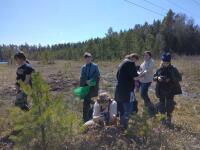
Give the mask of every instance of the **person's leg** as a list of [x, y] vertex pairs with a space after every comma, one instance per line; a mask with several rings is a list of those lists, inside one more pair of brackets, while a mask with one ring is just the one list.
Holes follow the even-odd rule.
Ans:
[[166, 112], [165, 104], [166, 106], [165, 101], [165, 97], [160, 97], [158, 106], [158, 110], [161, 114], [165, 114]]
[[123, 103], [121, 101], [117, 101], [117, 116], [121, 118], [121, 115], [122, 117], [124, 112], [123, 107]]
[[150, 99], [148, 95], [148, 91], [151, 84], [152, 83], [141, 83], [141, 96], [144, 101], [145, 106], [148, 106], [150, 102]]
[[133, 91], [134, 96], [133, 94], [133, 99], [132, 104], [133, 102], [132, 107], [133, 105], [132, 109], [132, 113], [137, 113], [138, 111], [138, 101], [137, 101], [135, 93]]
[[133, 108], [132, 113], [137, 113], [138, 111], [138, 101], [136, 100], [132, 102], [133, 104]]
[[[163, 115], [165, 115], [166, 111], [165, 106], [165, 97], [160, 97], [159, 99], [159, 103], [157, 105], [157, 111]], [[164, 125], [166, 124], [166, 120], [164, 117], [161, 121], [161, 124]]]
[[150, 99], [148, 94], [149, 88], [151, 84], [152, 83], [141, 83], [141, 96], [144, 101], [145, 106], [147, 107], [149, 116], [151, 117], [155, 116], [155, 109], [153, 104]]
[[83, 121], [86, 122], [91, 119], [91, 117], [90, 113], [91, 109], [90, 105], [91, 99], [88, 97], [87, 96], [84, 100], [83, 105]]
[[171, 122], [172, 114], [175, 108], [176, 102], [174, 100], [174, 96], [168, 96], [166, 100], [166, 105], [167, 119], [167, 123], [170, 124], [171, 124]]
[[19, 107], [21, 110], [25, 111], [29, 111], [29, 108], [27, 100], [27, 96], [23, 91], [19, 91], [16, 97], [15, 106]]
[[133, 102], [125, 102], [127, 103], [123, 103], [123, 114], [120, 118], [120, 124], [123, 125], [124, 128], [127, 128], [128, 127], [128, 123], [130, 115], [131, 115], [133, 106]]

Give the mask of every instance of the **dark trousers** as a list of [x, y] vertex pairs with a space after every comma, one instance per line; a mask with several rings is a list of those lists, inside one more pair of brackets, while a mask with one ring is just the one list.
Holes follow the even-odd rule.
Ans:
[[86, 122], [92, 119], [93, 109], [91, 106], [91, 98], [87, 96], [84, 98], [83, 107], [83, 121]]
[[142, 98], [144, 101], [144, 103], [148, 110], [148, 112], [150, 116], [154, 116], [155, 114], [155, 112], [154, 105], [152, 104], [148, 94], [149, 88], [151, 84], [151, 82], [147, 83], [141, 83], [141, 91], [140, 89], [141, 94], [140, 92]]
[[158, 105], [158, 111], [162, 114], [167, 114], [168, 117], [171, 117], [171, 115], [174, 110], [176, 104], [174, 100], [174, 96], [172, 95], [165, 95], [160, 97], [160, 101]]
[[29, 108], [27, 100], [27, 96], [23, 91], [19, 91], [16, 96], [15, 106], [19, 107], [21, 110], [25, 111], [29, 111]]

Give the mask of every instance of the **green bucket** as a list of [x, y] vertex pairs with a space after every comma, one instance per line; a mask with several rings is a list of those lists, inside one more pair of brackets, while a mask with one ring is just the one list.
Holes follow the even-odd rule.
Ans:
[[74, 95], [81, 98], [81, 99], [88, 95], [88, 94], [90, 91], [90, 87], [95, 86], [96, 85], [96, 81], [95, 80], [91, 80], [90, 84], [88, 85], [90, 86], [79, 87], [74, 89], [73, 91]]

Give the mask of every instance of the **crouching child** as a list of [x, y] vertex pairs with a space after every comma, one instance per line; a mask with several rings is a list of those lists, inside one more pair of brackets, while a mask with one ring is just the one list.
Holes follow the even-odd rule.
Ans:
[[104, 126], [107, 125], [116, 125], [117, 123], [117, 102], [115, 100], [111, 99], [109, 95], [106, 93], [101, 93], [95, 103], [93, 109], [93, 116], [92, 120], [87, 121], [85, 124], [87, 126], [96, 124]]
[[172, 125], [171, 122], [172, 114], [174, 110], [176, 103], [174, 100], [174, 96], [180, 94], [182, 94], [181, 86], [180, 86], [179, 82], [182, 81], [182, 77], [178, 70], [171, 64], [171, 55], [168, 53], [166, 53], [162, 55], [162, 59], [160, 67], [156, 72], [154, 75], [154, 81], [156, 81], [156, 95], [159, 99], [159, 103], [157, 104], [157, 108], [160, 113], [166, 115], [166, 119], [163, 121], [161, 122], [165, 125], [169, 127]]

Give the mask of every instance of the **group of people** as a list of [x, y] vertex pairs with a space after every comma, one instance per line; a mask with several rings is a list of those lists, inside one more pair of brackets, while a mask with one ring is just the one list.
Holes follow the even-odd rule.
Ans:
[[[140, 65], [138, 65], [139, 55], [135, 53], [126, 56], [119, 66], [117, 72], [116, 77], [117, 81], [116, 86], [114, 99], [106, 92], [99, 93], [100, 72], [97, 64], [93, 63], [93, 58], [91, 54], [87, 52], [84, 54], [85, 64], [82, 66], [80, 76], [80, 87], [88, 86], [93, 81], [95, 81], [95, 85], [90, 87], [89, 93], [84, 97], [83, 106], [83, 120], [85, 123], [85, 125], [97, 124], [108, 125], [117, 125], [117, 117], [121, 118], [120, 119], [120, 124], [123, 128], [127, 128], [129, 119], [132, 114], [137, 113], [138, 109], [138, 102], [136, 98], [135, 92], [140, 92], [140, 94], [148, 111], [149, 117], [154, 117], [157, 112], [166, 115], [166, 119], [162, 122], [166, 125], [170, 125], [171, 123], [172, 113], [174, 109], [176, 104], [174, 100], [174, 96], [182, 93], [180, 84], [179, 83], [182, 79], [181, 75], [177, 69], [171, 63], [171, 57], [170, 53], [164, 53], [161, 58], [161, 63], [159, 68], [154, 73], [155, 66], [154, 61], [152, 57], [152, 53], [149, 51], [144, 51], [144, 62]], [[31, 79], [31, 75], [34, 71], [34, 70], [27, 60], [23, 52], [20, 51], [15, 54], [14, 58], [16, 62], [19, 66], [16, 73], [16, 86], [17, 94], [16, 98], [15, 105], [21, 108], [22, 110], [27, 111], [30, 109], [27, 100], [27, 96], [24, 91], [20, 87], [20, 81], [31, 86], [32, 82]], [[148, 94], [149, 89], [153, 81], [157, 82], [155, 90], [156, 95], [159, 99], [159, 103], [153, 104]], [[91, 98], [98, 97], [95, 102]]]
[[[120, 124], [123, 128], [127, 128], [129, 119], [132, 114], [137, 113], [138, 109], [138, 102], [136, 98], [135, 92], [140, 91], [141, 98], [144, 100], [144, 104], [147, 109], [149, 117], [153, 117], [159, 112], [162, 114], [166, 115], [165, 120], [161, 122], [166, 126], [170, 126], [171, 124], [172, 113], [174, 109], [176, 104], [174, 100], [174, 96], [182, 93], [180, 84], [179, 83], [182, 79], [182, 77], [178, 70], [171, 63], [171, 57], [170, 53], [164, 53], [161, 58], [161, 63], [159, 68], [154, 73], [155, 66], [154, 61], [152, 57], [152, 53], [149, 51], [144, 51], [144, 62], [140, 65], [138, 65], [139, 58], [138, 54], [134, 53], [126, 56], [125, 58], [120, 64], [117, 71], [116, 78], [117, 80], [114, 99], [106, 92], [100, 93], [97, 99], [93, 105], [92, 97], [96, 97], [98, 93], [100, 77], [100, 72], [97, 64], [92, 63], [92, 55], [89, 53], [85, 53], [84, 56], [86, 64], [82, 66], [80, 79], [81, 83], [81, 86], [87, 86], [92, 80], [96, 80], [97, 84], [93, 87], [91, 89], [88, 95], [84, 98], [83, 107], [83, 118], [85, 125], [98, 124], [106, 124], [115, 125], [117, 122], [118, 115], [120, 119]], [[155, 93], [159, 100], [158, 104], [153, 104], [148, 94], [149, 89], [153, 81], [157, 82], [156, 83]]]

